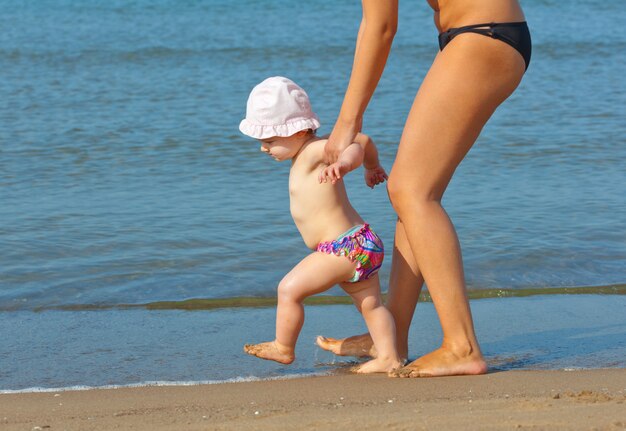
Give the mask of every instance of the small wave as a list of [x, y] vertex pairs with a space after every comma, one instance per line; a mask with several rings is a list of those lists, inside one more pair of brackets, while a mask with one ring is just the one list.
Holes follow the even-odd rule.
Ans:
[[[113, 304], [109, 303], [81, 304], [41, 305], [30, 309], [36, 312], [52, 310], [69, 311], [92, 311], [116, 309], [179, 310], [191, 311], [236, 308], [261, 308], [274, 307], [276, 303], [276, 297], [232, 297], [228, 298], [196, 298], [178, 301], [160, 301], [132, 304]], [[512, 288], [480, 289], [468, 289], [468, 295], [471, 300], [503, 298], [514, 298], [543, 295], [626, 295], [626, 283], [601, 286], [560, 287]], [[352, 304], [351, 297], [342, 295], [320, 295], [308, 298], [304, 301], [305, 305], [313, 306], [334, 305], [347, 305]], [[17, 311], [24, 311], [24, 308], [0, 306], [0, 312]], [[425, 291], [420, 296], [420, 302], [432, 302], [430, 295]]]
[[176, 381], [149, 381], [137, 383], [117, 385], [90, 386], [84, 385], [77, 385], [73, 386], [52, 388], [38, 387], [34, 387], [19, 389], [10, 389], [0, 390], [0, 395], [7, 394], [36, 393], [54, 393], [72, 391], [100, 390], [109, 389], [135, 388], [150, 387], [174, 387], [189, 386], [240, 383], [259, 381], [287, 380], [292, 379], [323, 376], [328, 375], [326, 371], [316, 373], [290, 374], [282, 376], [262, 377], [253, 376], [243, 377], [244, 376], [221, 380]]
[[[211, 58], [213, 62], [220, 60], [224, 61], [243, 60], [249, 62], [253, 59], [265, 59], [277, 57], [293, 59], [308, 59], [311, 54], [309, 49], [294, 45], [272, 46], [257, 46], [199, 47], [154, 45], [129, 49], [109, 49], [111, 48], [66, 50], [60, 49], [28, 49], [24, 48], [0, 49], [0, 62], [26, 62], [60, 64], [85, 64], [144, 63], [148, 61], [154, 61], [190, 59], [204, 59]], [[413, 54], [427, 55], [433, 52], [433, 47], [431, 43], [421, 44], [402, 44], [393, 48], [397, 52], [403, 52]], [[351, 55], [354, 48], [350, 45], [332, 45], [324, 47], [324, 54], [331, 58], [343, 58], [347, 55]]]
[[[11, 62], [22, 61], [64, 63], [105, 62], [117, 61], [122, 63], [127, 62], [131, 63], [152, 60], [190, 58], [214, 58], [221, 55], [226, 58], [253, 57], [263, 58], [280, 53], [280, 55], [296, 58], [304, 58], [310, 55], [310, 51], [298, 46], [268, 47], [257, 47], [251, 46], [203, 48], [156, 46], [147, 46], [134, 49], [97, 49], [67, 50], [50, 49], [46, 50], [18, 49], [0, 49], [0, 62], [5, 61]], [[326, 55], [335, 54], [342, 55], [350, 52], [351, 47], [337, 46], [331, 46], [325, 49]]]
[[[24, 303], [0, 305], [0, 312], [32, 311], [36, 312], [51, 311], [86, 311], [143, 309], [150, 310], [184, 310], [188, 311], [242, 308], [264, 308], [275, 307], [277, 302], [276, 297], [262, 296], [254, 297], [198, 298], [175, 301], [158, 301], [143, 303], [101, 303], [49, 304], [27, 307]], [[614, 284], [601, 286], [509, 288], [468, 289], [468, 296], [470, 300], [507, 298], [515, 298], [545, 295], [626, 295], [626, 284]], [[320, 295], [305, 299], [304, 304], [310, 306], [339, 305], [349, 305], [353, 303], [350, 297], [346, 295]], [[423, 291], [419, 297], [419, 302], [433, 302], [428, 292]], [[382, 294], [385, 299], [387, 294]]]

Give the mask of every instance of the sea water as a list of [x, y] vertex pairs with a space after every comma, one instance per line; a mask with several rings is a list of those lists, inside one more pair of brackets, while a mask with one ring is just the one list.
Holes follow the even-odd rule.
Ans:
[[[249, 89], [268, 76], [287, 75], [306, 89], [322, 122], [321, 133], [328, 133], [338, 112], [349, 75], [361, 8], [357, 1], [295, 3], [282, 0], [252, 1], [94, 1], [53, 0], [33, 2], [6, 0], [0, 3], [0, 304], [1, 316], [0, 389], [44, 385], [114, 384], [185, 377], [185, 373], [167, 376], [173, 358], [186, 348], [176, 335], [153, 347], [165, 346], [161, 364], [145, 344], [128, 344], [124, 328], [139, 321], [163, 321], [180, 330], [209, 321], [216, 334], [231, 325], [236, 333], [253, 334], [227, 318], [247, 311], [224, 308], [210, 312], [146, 311], [149, 304], [166, 302], [173, 309], [186, 300], [225, 301], [226, 307], [235, 297], [273, 298], [278, 280], [308, 252], [289, 216], [287, 186], [288, 163], [277, 164], [258, 152], [258, 144], [238, 133]], [[626, 86], [622, 75], [626, 67], [626, 13], [621, 2], [528, 0], [522, 2], [533, 37], [533, 61], [519, 88], [495, 113], [449, 186], [443, 203], [458, 229], [469, 287], [472, 292], [516, 292], [585, 287], [604, 293], [623, 293], [626, 271]], [[399, 28], [384, 75], [365, 116], [364, 129], [377, 142], [382, 164], [390, 170], [410, 104], [438, 48], [432, 12], [424, 1], [402, 1]], [[66, 366], [73, 351], [111, 359], [90, 342], [100, 340], [85, 322], [101, 322], [116, 334], [112, 351], [149, 358], [152, 375], [106, 372], [98, 379], [78, 378]], [[393, 240], [394, 215], [383, 187], [368, 189], [357, 171], [346, 178], [352, 203], [390, 247]], [[210, 366], [216, 376], [189, 374], [200, 380], [233, 378], [245, 375], [238, 346], [227, 361], [210, 359], [218, 348], [208, 335], [187, 367]], [[58, 350], [54, 366], [41, 368], [55, 345]], [[385, 290], [391, 262], [387, 258], [380, 273]], [[270, 306], [257, 317], [272, 326], [273, 316]], [[27, 353], [40, 360], [20, 369]], [[258, 376], [269, 375], [265, 365], [258, 365]], [[46, 369], [49, 380], [32, 369]], [[330, 314], [333, 306], [316, 308]], [[79, 345], [65, 349], [72, 338]]]

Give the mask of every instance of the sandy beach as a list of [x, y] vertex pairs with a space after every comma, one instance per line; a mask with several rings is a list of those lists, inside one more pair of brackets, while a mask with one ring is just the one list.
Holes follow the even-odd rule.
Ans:
[[0, 429], [5, 430], [95, 430], [123, 429], [142, 430], [229, 430], [252, 429], [274, 430], [293, 429], [316, 430], [360, 429], [371, 430], [424, 430], [435, 429], [458, 430], [522, 429], [626, 430], [626, 369], [600, 369], [568, 371], [518, 371], [496, 372], [481, 376], [417, 379], [390, 379], [383, 376], [365, 376], [347, 375], [191, 386], [123, 388], [39, 393], [0, 394]]

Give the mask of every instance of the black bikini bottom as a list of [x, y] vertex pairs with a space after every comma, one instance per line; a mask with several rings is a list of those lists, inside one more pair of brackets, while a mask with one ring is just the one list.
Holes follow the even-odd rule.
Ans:
[[452, 28], [445, 32], [438, 34], [440, 50], [443, 50], [448, 43], [457, 35], [468, 32], [480, 34], [500, 40], [508, 44], [514, 48], [521, 54], [524, 59], [527, 69], [530, 62], [532, 47], [530, 33], [526, 22], [513, 22], [509, 23], [491, 23], [470, 25], [457, 28]]

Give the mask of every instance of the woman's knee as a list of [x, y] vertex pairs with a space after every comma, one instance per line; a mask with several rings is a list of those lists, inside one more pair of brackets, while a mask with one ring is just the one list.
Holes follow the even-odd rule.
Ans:
[[388, 195], [393, 208], [401, 219], [403, 215], [409, 213], [413, 214], [428, 210], [434, 205], [440, 205], [441, 197], [441, 193], [432, 187], [422, 184], [412, 184], [403, 179], [398, 176], [394, 176], [393, 170], [387, 182]]
[[402, 207], [402, 203], [408, 198], [405, 195], [405, 190], [397, 176], [394, 175], [392, 171], [387, 181], [387, 191], [390, 202], [395, 211], [398, 212], [399, 208]]

